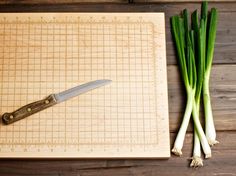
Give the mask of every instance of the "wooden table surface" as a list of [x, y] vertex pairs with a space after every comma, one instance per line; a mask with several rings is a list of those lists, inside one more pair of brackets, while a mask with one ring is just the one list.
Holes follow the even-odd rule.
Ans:
[[[185, 141], [183, 151], [183, 156], [180, 158], [172, 155], [170, 159], [166, 160], [143, 160], [116, 159], [114, 160], [100, 159], [56, 160], [0, 160], [0, 175], [51, 175], [66, 175], [91, 176], [96, 175], [115, 176], [120, 175], [125, 176], [132, 175], [143, 176], [170, 175], [174, 174], [181, 175], [220, 175], [227, 176], [236, 175], [236, 79], [236, 2], [226, 2], [228, 3], [219, 2], [215, 3], [211, 2], [208, 7], [217, 7], [219, 11], [219, 22], [216, 41], [214, 62], [211, 77], [211, 92], [213, 111], [217, 133], [217, 138], [221, 143], [212, 148], [213, 158], [204, 161], [204, 168], [196, 169], [189, 168], [190, 159], [192, 151], [192, 126], [190, 125]], [[70, 3], [46, 4], [39, 4], [39, 0], [34, 4], [25, 4], [27, 1], [16, 4], [17, 1], [9, 1], [10, 3], [0, 5], [0, 12], [90, 12], [165, 12], [166, 18], [166, 31], [167, 51], [168, 73], [168, 83], [170, 126], [171, 146], [173, 145], [174, 139], [182, 117], [185, 104], [185, 94], [179, 74], [172, 39], [170, 33], [170, 29], [169, 20], [170, 16], [177, 14], [184, 8], [191, 10], [201, 7], [199, 3], [180, 3], [132, 4], [128, 5], [124, 3], [94, 4], [81, 4], [70, 1]]]

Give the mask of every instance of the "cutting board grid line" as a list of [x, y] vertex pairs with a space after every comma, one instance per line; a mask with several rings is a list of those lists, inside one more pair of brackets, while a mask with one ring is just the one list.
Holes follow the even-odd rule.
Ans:
[[[39, 113], [9, 126], [0, 125], [0, 142], [1, 146], [0, 156], [17, 157], [56, 157], [60, 156], [69, 157], [158, 157], [168, 156], [169, 151], [168, 144], [168, 128], [162, 129], [163, 125], [168, 126], [167, 100], [166, 91], [166, 75], [158, 76], [161, 72], [165, 74], [165, 61], [165, 54], [162, 50], [164, 42], [164, 19], [162, 14], [153, 14], [158, 20], [158, 16], [161, 22], [152, 22], [151, 15], [143, 14], [135, 15], [121, 14], [93, 14], [87, 16], [87, 14], [1, 14], [0, 27], [2, 44], [0, 48], [2, 82], [1, 93], [1, 112], [11, 111], [25, 104], [41, 99], [49, 94], [58, 92], [89, 81], [99, 79], [110, 79], [114, 81], [109, 85], [92, 91]], [[157, 107], [159, 97], [164, 100]], [[103, 18], [108, 15], [112, 18]]]

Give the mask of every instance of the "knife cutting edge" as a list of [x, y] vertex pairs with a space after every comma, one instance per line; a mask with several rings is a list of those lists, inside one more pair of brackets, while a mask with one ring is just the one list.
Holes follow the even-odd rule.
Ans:
[[89, 82], [75, 87], [69, 89], [59, 93], [50, 95], [44, 99], [28, 104], [22, 107], [11, 113], [5, 113], [2, 115], [2, 119], [3, 123], [8, 124], [6, 125], [13, 123], [17, 121], [25, 118], [33, 114], [43, 110], [54, 105], [62, 102], [79, 95], [89, 91], [111, 83], [111, 80], [103, 79], [102, 80], [98, 80]]

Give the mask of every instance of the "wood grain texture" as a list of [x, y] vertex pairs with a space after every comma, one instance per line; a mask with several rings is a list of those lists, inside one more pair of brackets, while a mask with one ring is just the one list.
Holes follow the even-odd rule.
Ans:
[[[77, 176], [81, 176], [88, 175], [93, 176], [97, 175], [108, 176], [112, 175], [116, 176], [121, 175], [141, 176], [172, 175], [207, 175], [228, 176], [235, 175], [236, 171], [235, 165], [236, 151], [236, 127], [235, 122], [236, 110], [234, 104], [230, 102], [235, 100], [235, 64], [235, 42], [236, 36], [235, 32], [236, 24], [235, 20], [233, 20], [236, 15], [236, 2], [226, 3], [210, 3], [209, 6], [218, 8], [220, 13], [220, 18], [217, 36], [217, 48], [214, 60], [214, 64], [212, 74], [216, 80], [211, 79], [211, 92], [214, 96], [213, 105], [218, 139], [221, 143], [213, 148], [213, 158], [204, 161], [204, 167], [199, 169], [188, 168], [190, 160], [192, 147], [192, 139], [191, 128], [189, 128], [189, 132], [186, 137], [183, 150], [183, 158], [173, 156], [168, 160], [163, 161], [157, 160], [62, 160], [0, 160], [0, 175], [38, 175], [42, 176], [46, 175]], [[181, 88], [182, 86], [176, 65], [176, 58], [174, 52], [173, 45], [169, 29], [169, 17], [180, 12], [184, 7], [191, 10], [199, 7], [200, 3], [175, 3], [141, 4], [125, 5], [127, 4], [79, 4], [63, 3], [65, 4], [43, 5], [39, 4], [35, 5], [15, 5], [13, 1], [12, 5], [0, 5], [0, 11], [8, 12], [35, 11], [42, 12], [40, 11], [87, 12], [118, 12], [122, 11], [129, 12], [151, 11], [156, 12], [161, 11], [165, 12], [166, 20], [167, 48], [169, 98], [170, 108], [170, 128], [173, 133], [171, 133], [171, 143], [173, 143], [177, 128], [180, 124], [180, 120], [183, 112], [185, 98], [179, 95], [184, 95], [184, 91]], [[212, 90], [219, 90], [216, 92]]]
[[[164, 3], [181, 2], [200, 2], [203, 0], [131, 0], [133, 1], [125, 0], [20, 0], [22, 1], [14, 0], [2, 0], [1, 2], [0, 0], [0, 4], [40, 4], [62, 4], [72, 3], [70, 4], [83, 3], [119, 3], [126, 4], [130, 2], [131, 3], [161, 3], [166, 2]], [[207, 0], [210, 2], [234, 2], [234, 0]]]

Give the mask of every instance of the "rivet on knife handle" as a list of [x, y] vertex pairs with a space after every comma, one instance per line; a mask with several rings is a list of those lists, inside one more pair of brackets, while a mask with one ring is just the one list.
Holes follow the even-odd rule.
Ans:
[[5, 124], [10, 124], [16, 121], [20, 120], [33, 114], [43, 110], [56, 104], [57, 103], [54, 94], [51, 94], [46, 98], [42, 100], [37, 101], [24, 106], [11, 113], [5, 113], [2, 115], [2, 119]]

